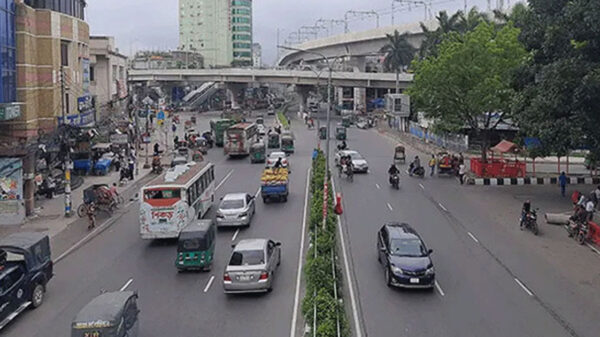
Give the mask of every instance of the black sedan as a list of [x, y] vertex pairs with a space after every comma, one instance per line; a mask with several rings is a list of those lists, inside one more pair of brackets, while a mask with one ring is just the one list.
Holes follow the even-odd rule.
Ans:
[[382, 263], [385, 269], [385, 276], [386, 284], [390, 287], [413, 288], [426, 288], [433, 289], [435, 282], [435, 272], [431, 258], [432, 250], [427, 248], [421, 238], [411, 226], [405, 223], [387, 223], [379, 230], [377, 241], [378, 261]]

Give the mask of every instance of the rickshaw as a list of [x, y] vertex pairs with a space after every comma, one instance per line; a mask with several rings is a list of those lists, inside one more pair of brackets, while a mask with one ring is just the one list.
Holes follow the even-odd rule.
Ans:
[[281, 150], [287, 154], [294, 153], [294, 139], [292, 135], [290, 134], [283, 134], [281, 137]]
[[209, 149], [208, 141], [203, 137], [197, 137], [196, 139], [195, 146], [198, 151], [205, 155], [208, 153], [208, 147]]
[[256, 124], [259, 124], [264, 125], [264, 118], [262, 117], [257, 117], [256, 120]]
[[352, 123], [352, 120], [350, 116], [346, 116], [342, 118], [342, 126], [346, 128], [350, 127]]
[[453, 175], [455, 174], [455, 170], [453, 164], [452, 157], [448, 152], [442, 151], [437, 154], [437, 162], [438, 174], [446, 174]]
[[345, 127], [341, 126], [342, 127], [336, 127], [336, 140], [346, 140], [347, 138], [347, 131]]
[[0, 284], [3, 290], [0, 294], [0, 300], [2, 304], [0, 312], [0, 330], [27, 308], [36, 308], [42, 305], [49, 280], [53, 277], [53, 263], [51, 259], [50, 238], [45, 234], [32, 232], [28, 233], [23, 232], [11, 234], [0, 239]]
[[94, 175], [106, 175], [110, 170], [114, 158], [114, 154], [112, 151], [112, 145], [109, 143], [98, 143], [92, 147], [92, 157], [94, 162], [93, 171]]
[[193, 124], [191, 120], [186, 120], [184, 124], [184, 129], [186, 130], [192, 128]]
[[327, 127], [325, 126], [323, 126], [319, 128], [319, 138], [323, 140], [326, 139], [327, 139]]
[[192, 269], [198, 269], [208, 271], [211, 269], [214, 255], [216, 235], [216, 225], [211, 218], [206, 220], [199, 220], [186, 226], [180, 233], [178, 238], [177, 255], [175, 265], [178, 271], [182, 271]]
[[120, 195], [115, 199], [112, 195], [110, 188], [107, 184], [95, 184], [83, 190], [83, 203], [78, 207], [77, 211], [78, 217], [83, 217], [87, 215], [88, 208], [91, 203], [94, 203], [97, 209], [105, 212], [111, 215], [113, 210], [117, 205], [123, 203], [123, 199]]
[[280, 138], [278, 133], [273, 132], [268, 135], [268, 147], [271, 148], [279, 148], [280, 146]]
[[131, 291], [116, 291], [103, 293], [95, 298], [82, 308], [73, 320], [71, 326], [71, 337], [119, 337], [123, 336], [132, 337], [139, 337], [139, 311], [137, 303], [138, 296], [137, 292]]
[[394, 162], [400, 164], [398, 163], [402, 163], [404, 164], [406, 159], [405, 150], [404, 146], [400, 145], [397, 145], [394, 150]]
[[264, 142], [260, 141], [251, 145], [250, 150], [250, 162], [253, 163], [264, 163], [266, 159], [266, 148]]
[[196, 125], [196, 123], [197, 121], [195, 116], [192, 116], [191, 119], [190, 118], [192, 124]]

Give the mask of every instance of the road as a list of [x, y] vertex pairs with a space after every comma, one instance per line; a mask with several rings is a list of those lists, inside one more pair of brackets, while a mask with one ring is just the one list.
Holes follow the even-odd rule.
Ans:
[[[493, 189], [458, 185], [455, 179], [442, 177], [410, 178], [403, 174], [399, 191], [389, 188], [386, 172], [391, 160], [394, 143], [372, 130], [359, 130], [350, 128], [348, 146], [362, 152], [371, 166], [370, 174], [356, 175], [353, 183], [335, 178], [335, 188], [344, 195], [343, 239], [349, 255], [351, 282], [356, 295], [359, 324], [365, 336], [457, 336], [597, 336], [600, 326], [600, 276], [597, 266], [599, 256], [569, 240], [560, 228], [542, 227], [542, 236], [536, 237], [515, 227], [519, 201], [503, 194], [496, 196]], [[252, 227], [238, 231], [222, 230], [218, 233], [215, 266], [210, 273], [177, 273], [174, 267], [175, 245], [173, 241], [153, 242], [140, 240], [138, 230], [138, 206], [134, 202], [109, 229], [55, 265], [55, 277], [49, 284], [46, 301], [42, 307], [23, 314], [3, 331], [3, 336], [68, 336], [70, 322], [79, 309], [103, 290], [117, 290], [125, 286], [139, 292], [141, 336], [255, 336], [278, 337], [289, 336], [293, 309], [307, 177], [311, 152], [315, 144], [316, 131], [306, 131], [298, 121], [293, 121], [297, 152], [291, 156], [291, 195], [287, 204], [264, 204], [259, 199]], [[387, 221], [404, 221], [413, 225], [432, 249], [439, 284], [434, 291], [403, 291], [385, 287], [382, 269], [376, 260], [375, 233]], [[221, 287], [221, 276], [233, 241], [252, 237], [269, 237], [282, 242], [282, 262], [272, 294], [247, 296], [225, 296]], [[257, 193], [262, 164], [250, 165], [247, 159], [227, 160], [220, 149], [212, 149], [206, 158], [216, 164], [217, 198], [229, 192]], [[208, 130], [208, 118], [201, 118], [198, 130]], [[409, 158], [417, 154], [409, 149]], [[349, 309], [350, 322], [355, 322]]]
[[[352, 183], [336, 177], [336, 189], [343, 194], [345, 211], [342, 217], [342, 225], [350, 252], [364, 335], [373, 336], [597, 336], [600, 329], [600, 300], [599, 275], [597, 267], [599, 256], [568, 239], [561, 228], [543, 229], [545, 235], [535, 237], [529, 233], [519, 231], [516, 222], [520, 210], [518, 202], [513, 210], [504, 208], [506, 200], [496, 201], [492, 190], [479, 191], [477, 186], [460, 186], [454, 178], [440, 177], [412, 178], [403, 172], [400, 191], [391, 189], [387, 180], [387, 170], [391, 163], [394, 143], [372, 130], [366, 131], [353, 128], [349, 130], [348, 146], [362, 153], [369, 163], [370, 173], [363, 175], [356, 174]], [[376, 260], [376, 232], [387, 221], [407, 222], [417, 230], [432, 249], [438, 284], [433, 292], [390, 289], [384, 283], [383, 269]], [[409, 150], [408, 159], [418, 154], [422, 158], [428, 158], [423, 154]]]
[[[103, 290], [116, 291], [128, 283], [128, 289], [139, 291], [141, 337], [186, 336], [289, 336], [293, 308], [307, 177], [313, 144], [306, 138], [296, 142], [297, 153], [290, 157], [292, 167], [290, 195], [287, 203], [271, 203], [266, 205], [257, 197], [257, 211], [251, 226], [238, 232], [234, 230], [222, 230], [218, 231], [215, 263], [211, 272], [189, 273], [177, 273], [174, 265], [177, 244], [173, 241], [154, 242], [141, 240], [139, 236], [138, 204], [134, 202], [116, 223], [90, 242], [55, 265], [55, 276], [49, 284], [45, 303], [40, 308], [24, 313], [2, 332], [3, 336], [23, 337], [70, 336], [70, 321], [84, 305]], [[242, 238], [267, 237], [282, 242], [282, 263], [275, 278], [274, 290], [268, 294], [244, 296], [228, 296], [223, 293], [221, 281], [223, 271], [231, 250], [230, 244]], [[216, 164], [217, 199], [228, 192], [246, 192], [255, 194], [259, 187], [262, 164], [251, 165], [248, 159], [232, 160], [226, 159], [220, 147], [209, 151], [207, 158]], [[208, 130], [208, 118], [199, 119], [199, 130]]]

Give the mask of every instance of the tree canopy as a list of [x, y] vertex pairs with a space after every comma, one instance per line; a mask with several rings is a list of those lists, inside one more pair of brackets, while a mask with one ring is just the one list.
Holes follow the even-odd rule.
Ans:
[[446, 132], [457, 132], [468, 128], [480, 135], [483, 141], [482, 151], [483, 157], [489, 145], [489, 131], [496, 129], [500, 122], [510, 117], [510, 109], [514, 91], [511, 86], [512, 71], [523, 63], [527, 55], [526, 51], [518, 40], [519, 30], [510, 23], [500, 28], [491, 23], [481, 20], [475, 29], [464, 34], [453, 32], [449, 33], [439, 46], [437, 55], [414, 62], [415, 74], [413, 86], [408, 90], [418, 109], [424, 112], [426, 116], [435, 119], [435, 129]]

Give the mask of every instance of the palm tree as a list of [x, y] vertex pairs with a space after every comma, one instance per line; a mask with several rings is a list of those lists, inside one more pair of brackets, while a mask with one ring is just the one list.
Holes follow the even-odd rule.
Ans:
[[436, 18], [439, 27], [435, 30], [430, 30], [421, 21], [420, 25], [425, 37], [419, 49], [419, 57], [423, 59], [429, 56], [435, 56], [437, 52], [436, 51], [437, 46], [442, 42], [443, 37], [445, 34], [459, 30], [459, 21], [463, 12], [458, 11], [451, 16], [450, 17], [446, 11], [440, 11]]
[[467, 14], [460, 12], [460, 18], [457, 23], [458, 31], [462, 34], [466, 33], [474, 29], [482, 22], [489, 22], [489, 18], [486, 13], [480, 12], [478, 11], [477, 7], [472, 7]]
[[516, 27], [521, 27], [523, 22], [528, 14], [529, 12], [529, 7], [523, 3], [519, 2], [512, 7], [510, 13], [504, 12], [497, 9], [493, 11], [495, 21], [496, 21], [499, 26], [504, 26], [510, 21], [512, 21]]
[[395, 71], [396, 75], [396, 93], [399, 93], [399, 73], [406, 69], [406, 68], [414, 58], [417, 50], [408, 41], [409, 32], [407, 32], [400, 34], [396, 29], [393, 34], [385, 34], [389, 42], [381, 48], [380, 52], [385, 53], [384, 66], [387, 71]]

